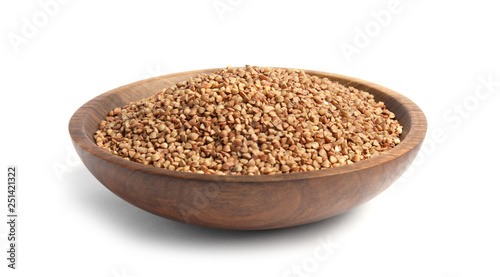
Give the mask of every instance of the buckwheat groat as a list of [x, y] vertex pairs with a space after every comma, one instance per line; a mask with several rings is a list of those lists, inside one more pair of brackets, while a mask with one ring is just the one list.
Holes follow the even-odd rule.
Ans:
[[375, 101], [372, 94], [350, 87], [346, 87], [328, 79], [309, 75], [300, 70], [290, 69], [247, 66], [243, 68], [228, 67], [209, 74], [202, 74], [168, 88], [151, 97], [127, 104], [110, 111], [106, 120], [102, 121], [94, 136], [98, 146], [111, 153], [132, 161], [172, 170], [211, 174], [241, 174], [246, 175], [279, 174], [323, 169], [345, 165], [370, 158], [397, 145], [402, 127], [382, 102]]

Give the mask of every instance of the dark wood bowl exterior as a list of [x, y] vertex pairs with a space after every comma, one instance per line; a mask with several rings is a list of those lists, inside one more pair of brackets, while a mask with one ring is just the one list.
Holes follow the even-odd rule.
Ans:
[[131, 204], [157, 215], [173, 220], [190, 224], [215, 228], [245, 230], [272, 229], [300, 225], [325, 219], [337, 215], [362, 204], [376, 196], [392, 184], [408, 168], [420, 149], [426, 132], [427, 124], [425, 116], [418, 106], [402, 95], [384, 87], [360, 79], [329, 73], [307, 70], [306, 73], [329, 78], [342, 84], [370, 92], [375, 95], [376, 100], [383, 101], [403, 126], [402, 140], [400, 144], [376, 157], [345, 166], [315, 171], [263, 176], [232, 176], [210, 175], [172, 171], [132, 162], [106, 152], [96, 145], [93, 136], [100, 121], [104, 119], [109, 110], [152, 95], [171, 85], [200, 73], [212, 72], [213, 68], [166, 75], [136, 82], [112, 90], [94, 98], [78, 109], [69, 121], [69, 131], [76, 151], [89, 171], [108, 189]]

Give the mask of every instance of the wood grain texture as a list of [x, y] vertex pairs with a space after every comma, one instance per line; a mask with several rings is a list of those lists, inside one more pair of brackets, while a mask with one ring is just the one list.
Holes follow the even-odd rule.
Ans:
[[362, 80], [341, 75], [317, 71], [305, 70], [306, 73], [329, 78], [334, 81], [372, 93], [377, 101], [383, 101], [396, 116], [403, 128], [400, 144], [376, 157], [341, 167], [305, 172], [263, 176], [231, 176], [209, 175], [175, 171], [139, 164], [108, 153], [96, 146], [93, 136], [100, 122], [111, 109], [152, 95], [171, 85], [200, 73], [211, 73], [214, 69], [208, 69], [173, 74], [147, 79], [117, 88], [96, 97], [85, 104], [76, 111], [69, 122], [69, 131], [75, 148], [86, 167], [100, 182], [116, 195], [136, 206], [157, 215], [173, 220], [190, 224], [215, 228], [246, 230], [273, 229], [311, 223], [337, 215], [362, 204], [376, 196], [392, 184], [408, 168], [420, 149], [427, 129], [426, 119], [419, 107], [406, 97], [385, 87]]

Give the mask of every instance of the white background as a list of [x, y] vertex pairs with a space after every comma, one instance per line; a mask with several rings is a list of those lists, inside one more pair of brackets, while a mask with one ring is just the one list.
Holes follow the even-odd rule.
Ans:
[[[0, 224], [0, 276], [233, 276], [500, 276], [500, 240], [499, 138], [500, 70], [499, 8], [494, 1], [421, 1], [399, 0], [392, 5], [390, 0], [364, 1], [268, 1], [232, 0], [180, 1], [2, 1], [0, 8], [1, 143], [2, 147], [0, 170], [4, 179], [0, 193], [2, 217], [6, 215], [7, 165], [18, 165], [19, 228], [18, 271], [7, 269], [7, 224]], [[408, 173], [388, 190], [366, 204], [345, 214], [319, 223], [287, 229], [257, 232], [222, 231], [185, 225], [154, 216], [126, 203], [104, 188], [75, 157], [67, 128], [72, 113], [88, 100], [113, 88], [152, 76], [197, 69], [246, 65], [244, 64], [312, 69], [353, 76], [383, 85], [404, 94], [420, 106], [428, 118], [428, 134], [424, 148]], [[487, 90], [480, 78], [497, 82]], [[347, 54], [342, 50], [347, 44], [353, 53]]]

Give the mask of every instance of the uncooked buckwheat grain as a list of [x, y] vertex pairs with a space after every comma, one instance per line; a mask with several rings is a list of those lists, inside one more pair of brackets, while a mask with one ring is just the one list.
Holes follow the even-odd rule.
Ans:
[[153, 96], [113, 109], [101, 123], [94, 136], [98, 146], [111, 153], [129, 160], [171, 170], [211, 174], [229, 174], [248, 175], [277, 174], [308, 171], [341, 166], [368, 159], [399, 144], [402, 127], [382, 102], [375, 101], [373, 95], [355, 88], [343, 86], [326, 78], [308, 75], [302, 70], [250, 66], [235, 68], [230, 66], [225, 69], [217, 70], [210, 74], [202, 74], [165, 89]]

